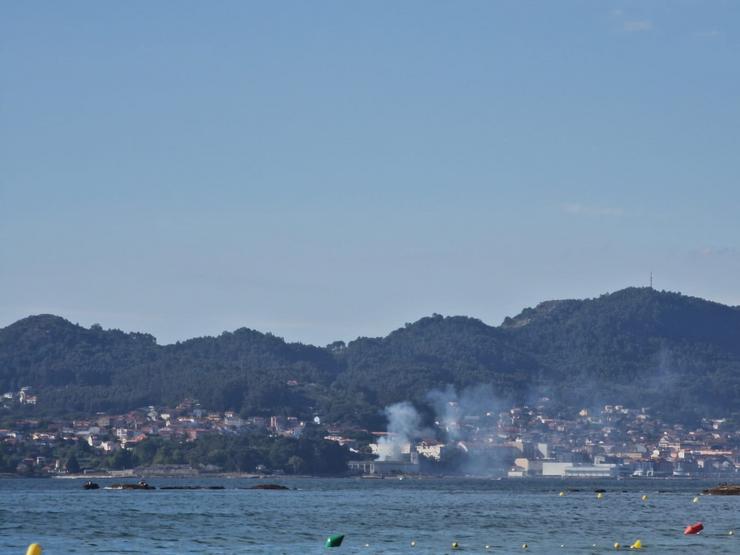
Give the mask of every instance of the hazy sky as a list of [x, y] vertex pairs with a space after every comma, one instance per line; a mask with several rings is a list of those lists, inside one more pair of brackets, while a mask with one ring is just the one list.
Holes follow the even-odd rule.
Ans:
[[544, 299], [594, 296], [632, 285], [646, 285], [652, 269], [657, 287], [740, 305], [740, 1], [544, 1], [245, 2], [3, 2], [0, 6], [0, 327], [32, 313], [55, 313], [82, 324], [152, 332], [162, 343], [246, 326], [312, 344], [381, 334], [433, 312], [476, 316], [493, 325]]

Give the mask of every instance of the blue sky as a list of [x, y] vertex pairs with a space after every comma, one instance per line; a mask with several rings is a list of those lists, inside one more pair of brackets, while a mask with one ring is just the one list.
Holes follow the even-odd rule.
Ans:
[[0, 327], [32, 313], [55, 313], [82, 324], [152, 332], [162, 343], [246, 326], [312, 344], [381, 334], [430, 313], [476, 315], [492, 325], [544, 299], [594, 296], [648, 281], [651, 270], [657, 287], [740, 305], [740, 244], [740, 3], [729, 1], [547, 1], [535, 2], [29, 2], [3, 3], [0, 18]]

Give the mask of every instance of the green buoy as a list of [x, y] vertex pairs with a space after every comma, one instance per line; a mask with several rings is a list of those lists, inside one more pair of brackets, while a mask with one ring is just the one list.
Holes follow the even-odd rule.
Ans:
[[325, 546], [328, 548], [333, 547], [337, 547], [341, 546], [344, 536], [343, 534], [335, 534], [330, 536], [326, 539]]

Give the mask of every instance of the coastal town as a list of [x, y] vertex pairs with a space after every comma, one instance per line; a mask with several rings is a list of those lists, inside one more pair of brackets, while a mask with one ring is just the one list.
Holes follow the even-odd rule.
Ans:
[[[698, 427], [664, 423], [646, 408], [633, 408], [609, 404], [567, 415], [556, 412], [548, 398], [542, 398], [531, 406], [517, 406], [493, 412], [467, 413], [453, 401], [447, 402], [448, 416], [435, 420], [434, 425], [410, 434], [364, 430], [322, 422], [320, 413], [307, 420], [292, 416], [246, 416], [231, 412], [215, 412], [204, 409], [196, 400], [186, 399], [174, 407], [145, 407], [122, 414], [99, 413], [89, 418], [67, 420], [27, 415], [39, 407], [32, 388], [28, 387], [4, 394], [0, 400], [0, 417], [19, 407], [26, 408], [24, 418], [4, 419], [4, 427], [0, 428], [0, 445], [6, 466], [4, 474], [59, 476], [86, 472], [85, 468], [70, 467], [69, 461], [47, 456], [58, 445], [83, 446], [88, 452], [103, 457], [131, 451], [151, 438], [185, 444], [213, 435], [238, 437], [250, 433], [275, 438], [301, 438], [308, 426], [321, 432], [324, 441], [335, 443], [348, 450], [346, 473], [380, 477], [392, 475], [463, 475], [520, 478], [537, 477], [644, 478], [730, 478], [740, 472], [740, 429], [727, 419], [703, 419]], [[222, 472], [218, 464], [186, 469], [181, 465], [169, 472]], [[284, 469], [258, 465], [253, 471], [282, 473]], [[20, 451], [25, 456], [16, 462], [7, 454]]]

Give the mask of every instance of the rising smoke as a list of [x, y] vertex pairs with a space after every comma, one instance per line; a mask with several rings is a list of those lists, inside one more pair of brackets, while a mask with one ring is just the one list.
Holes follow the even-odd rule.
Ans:
[[483, 384], [466, 388], [458, 395], [454, 386], [449, 385], [443, 390], [432, 390], [426, 396], [427, 401], [431, 406], [435, 415], [435, 425], [444, 432], [448, 441], [457, 441], [463, 437], [462, 425], [464, 416], [480, 416], [489, 413], [494, 414], [501, 410], [502, 402], [496, 397], [492, 386], [488, 384]]
[[424, 398], [434, 413], [435, 430], [424, 427], [421, 415], [408, 400], [385, 407], [385, 414], [388, 420], [388, 435], [378, 441], [381, 454], [379, 460], [397, 460], [401, 458], [403, 448], [408, 444], [423, 438], [437, 437], [465, 456], [455, 458], [455, 467], [450, 470], [483, 475], [491, 464], [491, 460], [481, 460], [474, 450], [470, 450], [466, 445], [467, 435], [476, 428], [474, 424], [465, 424], [466, 417], [473, 418], [497, 415], [507, 405], [495, 396], [493, 387], [489, 385], [481, 385], [465, 389], [459, 394], [453, 386], [449, 385], [443, 389], [430, 391]]
[[379, 447], [384, 447], [380, 451], [381, 454], [379, 460], [400, 460], [403, 447], [408, 443], [420, 437], [422, 432], [421, 425], [421, 418], [418, 412], [410, 402], [404, 401], [386, 407], [384, 411], [388, 421], [387, 431], [389, 435], [379, 439], [378, 443]]

